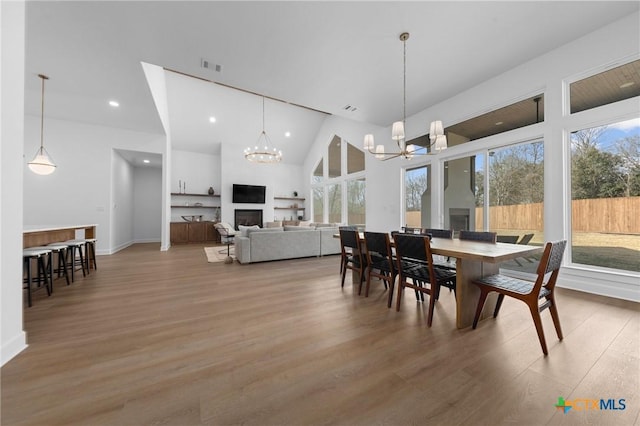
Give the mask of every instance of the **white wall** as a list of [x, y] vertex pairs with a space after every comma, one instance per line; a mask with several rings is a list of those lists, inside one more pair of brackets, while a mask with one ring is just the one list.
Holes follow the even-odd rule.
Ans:
[[[211, 186], [216, 194], [221, 194], [221, 161], [219, 155], [215, 155], [176, 150], [172, 150], [171, 159], [171, 173], [170, 192], [179, 193], [179, 184], [186, 185], [186, 193], [197, 194], [206, 194]], [[198, 210], [177, 208], [173, 207], [170, 213], [171, 222], [182, 222], [181, 215], [203, 215], [203, 220], [213, 220], [215, 216], [215, 209], [206, 209]], [[194, 197], [181, 197], [171, 196], [173, 206], [186, 202], [191, 203], [200, 202], [206, 205], [220, 205], [219, 199], [215, 198], [211, 200]]]
[[[304, 186], [302, 175], [302, 167], [288, 164], [270, 164], [250, 163], [244, 157], [243, 150], [227, 149], [223, 146], [221, 152], [221, 188], [222, 220], [234, 225], [234, 209], [263, 209], [263, 222], [273, 221], [275, 215], [282, 216], [282, 210], [275, 214], [273, 196], [290, 196], [294, 190], [299, 192], [299, 196], [308, 198], [304, 206], [309, 207], [309, 199], [301, 190]], [[266, 204], [233, 204], [232, 199], [232, 186], [233, 184], [266, 185]], [[294, 214], [292, 211], [285, 214]]]
[[111, 187], [112, 194], [111, 211], [111, 245], [112, 251], [117, 251], [127, 247], [133, 243], [134, 191], [134, 182], [133, 171], [134, 167], [116, 151], [112, 150], [112, 157], [111, 164], [112, 170], [111, 174], [112, 178]]
[[22, 261], [21, 255], [23, 222], [22, 213], [23, 184], [22, 171], [24, 164], [22, 141], [24, 137], [24, 72], [25, 50], [25, 5], [23, 1], [4, 2], [0, 3], [0, 117], [1, 121], [0, 166], [0, 365], [3, 365], [26, 347], [26, 336], [22, 328], [23, 318]]
[[[47, 118], [45, 113], [45, 146], [58, 166], [53, 174], [46, 176], [36, 175], [24, 167], [24, 225], [35, 225], [97, 224], [97, 254], [111, 254], [121, 242], [122, 236], [118, 236], [118, 241], [111, 241], [111, 234], [115, 235], [120, 231], [111, 229], [110, 218], [114, 206], [110, 197], [118, 194], [112, 192], [112, 174], [111, 161], [113, 148], [158, 153], [163, 153], [166, 141], [165, 136], [68, 121]], [[26, 115], [25, 120], [25, 138], [24, 149], [27, 154], [36, 152], [39, 145], [40, 117]]]
[[133, 172], [133, 239], [135, 243], [150, 242], [161, 242], [162, 217], [162, 168], [134, 167]]

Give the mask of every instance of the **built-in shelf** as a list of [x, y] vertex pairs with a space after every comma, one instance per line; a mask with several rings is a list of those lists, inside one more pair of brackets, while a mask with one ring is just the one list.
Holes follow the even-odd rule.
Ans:
[[171, 193], [171, 195], [178, 196], [191, 196], [210, 197], [220, 197], [220, 195], [218, 194], [212, 194], [214, 195], [207, 194], [203, 194], [185, 193]]
[[213, 206], [205, 205], [201, 206], [189, 205], [171, 205], [172, 208], [220, 208], [220, 206]]
[[274, 197], [274, 200], [289, 200], [300, 201], [304, 202], [305, 200], [305, 198], [297, 197]]
[[[290, 219], [288, 223], [297, 225], [298, 219], [303, 219], [305, 215], [305, 208], [304, 206], [305, 198], [303, 197], [274, 196], [274, 214], [274, 220], [286, 220], [288, 215]], [[289, 211], [289, 214], [281, 213], [282, 217], [278, 217], [278, 215], [275, 211]]]

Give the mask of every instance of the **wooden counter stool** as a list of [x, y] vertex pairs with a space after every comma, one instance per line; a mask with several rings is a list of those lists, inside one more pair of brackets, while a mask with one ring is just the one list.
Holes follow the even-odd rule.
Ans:
[[[35, 260], [37, 269], [37, 278], [35, 280], [40, 288], [43, 283], [47, 290], [48, 296], [52, 295], [52, 284], [51, 286], [52, 273], [52, 269], [47, 270], [46, 261], [52, 254], [52, 250], [48, 249], [29, 248], [27, 249], [23, 249], [23, 266], [26, 277], [22, 282], [27, 286], [22, 288], [27, 290], [28, 307], [32, 307], [32, 285], [34, 281], [32, 270], [32, 264]], [[53, 263], [49, 263], [50, 269]]]

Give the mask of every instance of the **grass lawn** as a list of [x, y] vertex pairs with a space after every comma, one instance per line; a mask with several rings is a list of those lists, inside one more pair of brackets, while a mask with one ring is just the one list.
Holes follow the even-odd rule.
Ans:
[[[604, 267], [629, 271], [640, 272], [640, 235], [634, 234], [581, 233], [573, 233], [572, 248], [572, 262], [579, 264]], [[517, 235], [521, 236], [528, 233], [535, 233], [530, 245], [542, 245], [545, 241], [542, 232], [538, 231], [508, 230], [503, 229], [495, 231], [500, 235]], [[510, 262], [507, 268], [517, 270], [524, 269]], [[519, 262], [525, 265], [529, 262]]]

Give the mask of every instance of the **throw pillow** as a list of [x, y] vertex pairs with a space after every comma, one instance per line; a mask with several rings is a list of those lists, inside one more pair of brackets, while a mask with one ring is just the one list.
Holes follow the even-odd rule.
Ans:
[[238, 227], [240, 232], [240, 236], [242, 237], [246, 237], [247, 235], [247, 230], [252, 229], [260, 229], [258, 225], [247, 226], [243, 225], [239, 225]]
[[299, 221], [299, 226], [302, 227], [311, 227], [311, 221], [309, 220], [307, 221]]

